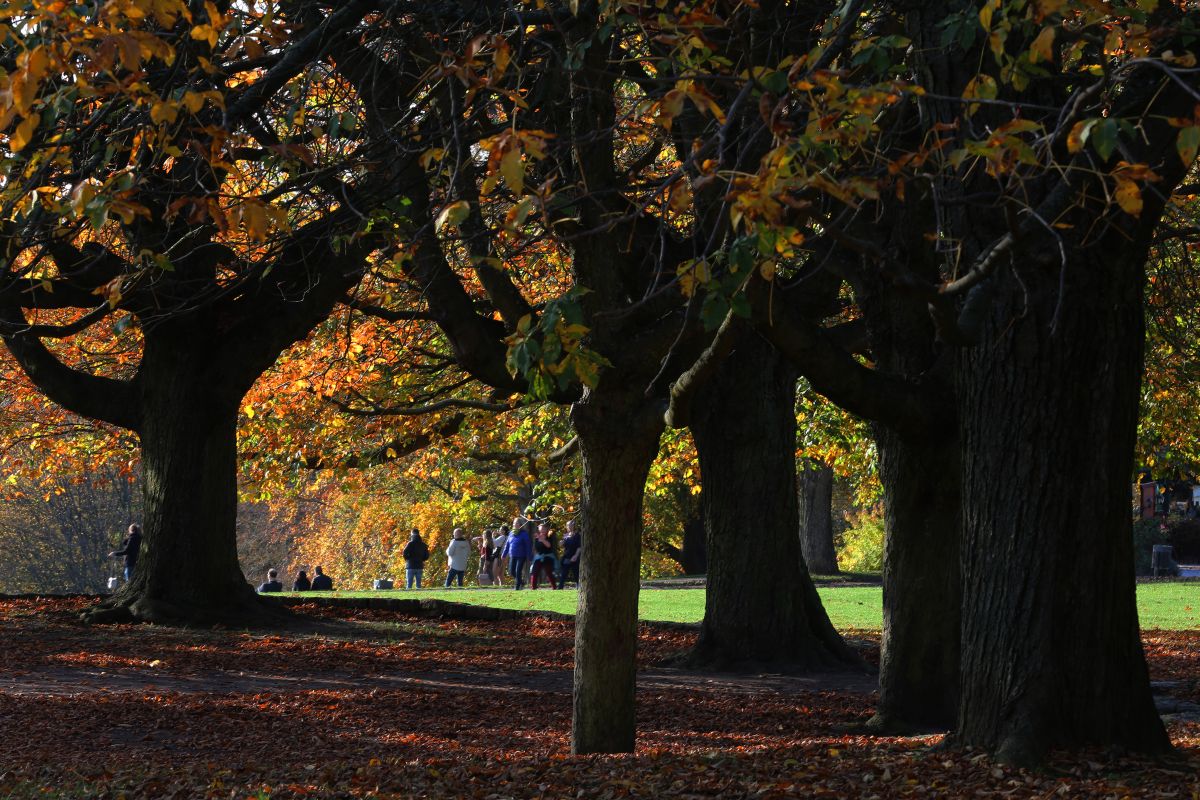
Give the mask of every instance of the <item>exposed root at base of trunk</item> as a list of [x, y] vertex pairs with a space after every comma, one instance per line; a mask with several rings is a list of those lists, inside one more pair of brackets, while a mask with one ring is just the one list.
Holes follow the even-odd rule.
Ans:
[[294, 614], [274, 599], [259, 596], [247, 587], [248, 591], [231, 598], [202, 604], [183, 604], [147, 596], [135, 591], [123, 591], [84, 611], [80, 616], [87, 624], [107, 624], [150, 623], [181, 627], [206, 627], [219, 626], [246, 628], [277, 628], [289, 625], [295, 618]]
[[862, 731], [865, 735], [884, 736], [912, 736], [945, 733], [952, 729], [952, 723], [940, 724], [930, 720], [911, 721], [894, 715], [878, 712], [862, 726]]

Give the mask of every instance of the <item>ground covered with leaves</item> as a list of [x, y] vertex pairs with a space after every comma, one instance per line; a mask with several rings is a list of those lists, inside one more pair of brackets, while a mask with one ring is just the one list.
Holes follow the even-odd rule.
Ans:
[[[184, 631], [148, 626], [86, 627], [76, 619], [87, 600], [0, 601], [5, 645], [0, 655], [0, 796], [133, 798], [454, 797], [1035, 797], [1200, 797], [1200, 718], [1185, 712], [1167, 718], [1178, 757], [1150, 762], [1104, 751], [1060, 758], [1038, 774], [994, 765], [983, 754], [939, 749], [940, 736], [868, 738], [855, 730], [871, 714], [873, 677], [862, 674], [803, 677], [699, 674], [669, 668], [669, 659], [692, 644], [694, 632], [680, 627], [642, 626], [638, 754], [571, 758], [569, 751], [572, 622], [534, 618], [493, 623], [407, 618], [379, 610], [301, 608], [298, 624], [283, 632]], [[1179, 710], [1200, 702], [1200, 632], [1152, 632], [1144, 636], [1154, 678]], [[876, 633], [848, 632], [871, 658], [877, 653]]]

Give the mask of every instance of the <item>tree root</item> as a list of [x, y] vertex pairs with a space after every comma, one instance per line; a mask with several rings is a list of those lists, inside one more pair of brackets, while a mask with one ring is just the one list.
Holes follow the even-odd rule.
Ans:
[[179, 627], [207, 627], [218, 626], [245, 628], [273, 628], [286, 627], [295, 619], [294, 615], [276, 600], [259, 596], [251, 590], [231, 598], [198, 604], [183, 604], [149, 596], [136, 591], [127, 589], [82, 612], [80, 617], [86, 624], [107, 624], [150, 623]]

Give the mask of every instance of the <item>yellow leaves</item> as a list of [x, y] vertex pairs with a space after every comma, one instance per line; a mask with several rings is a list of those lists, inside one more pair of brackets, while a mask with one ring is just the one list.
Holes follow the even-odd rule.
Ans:
[[10, 148], [14, 153], [23, 150], [29, 143], [40, 121], [40, 115], [35, 113], [24, 118], [10, 137]]
[[93, 293], [104, 298], [110, 308], [115, 308], [120, 302], [122, 298], [122, 286], [123, 278], [118, 277], [95, 289]]
[[190, 32], [190, 37], [194, 40], [207, 42], [209, 46], [215, 48], [218, 41], [219, 33], [212, 25], [204, 24], [193, 26]]
[[667, 92], [657, 104], [655, 122], [669, 132], [673, 124], [674, 119], [682, 113], [685, 98], [691, 101], [695, 107], [703, 113], [709, 114], [720, 123], [724, 123], [725, 115], [713, 96], [706, 88], [691, 80], [682, 80], [677, 82], [674, 88]]
[[460, 200], [449, 204], [440, 211], [435, 220], [435, 230], [440, 233], [444, 227], [457, 227], [460, 223], [466, 219], [470, 212], [470, 204], [465, 200]]
[[1116, 201], [1122, 210], [1134, 217], [1140, 216], [1143, 207], [1143, 202], [1140, 189], [1135, 182], [1127, 180], [1118, 180], [1115, 196]]
[[[965, 88], [962, 97], [967, 100], [978, 99], [995, 99], [998, 94], [998, 86], [995, 78], [990, 75], [981, 73], [972, 78]], [[971, 103], [968, 108], [968, 114], [973, 114], [979, 107], [979, 103]]]
[[686, 297], [691, 297], [698, 287], [706, 285], [712, 278], [711, 267], [705, 259], [695, 259], [684, 262], [677, 270], [677, 275], [681, 291]]
[[1040, 61], [1053, 62], [1053, 49], [1056, 33], [1055, 27], [1051, 26], [1044, 27], [1030, 47], [1030, 63], [1035, 64]]
[[150, 116], [152, 121], [156, 124], [171, 124], [175, 122], [178, 115], [179, 107], [175, 102], [167, 100], [162, 100], [154, 104], [151, 109]]
[[499, 168], [505, 182], [513, 193], [517, 195], [523, 194], [524, 188], [524, 182], [525, 166], [521, 149], [514, 148], [508, 150], [501, 158]]
[[991, 31], [994, 13], [1001, 6], [1001, 0], [988, 0], [980, 10], [978, 15], [980, 23], [985, 31]]

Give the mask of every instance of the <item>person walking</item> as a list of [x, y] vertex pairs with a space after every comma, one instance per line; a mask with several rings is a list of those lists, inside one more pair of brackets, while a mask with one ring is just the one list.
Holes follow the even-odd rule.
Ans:
[[577, 586], [579, 582], [579, 562], [581, 555], [581, 541], [580, 536], [576, 529], [574, 519], [566, 522], [566, 533], [562, 541], [562, 551], [560, 576], [557, 588], [563, 589], [569, 577], [573, 574]]
[[501, 525], [498, 532], [494, 537], [495, 553], [496, 553], [493, 564], [493, 579], [497, 586], [503, 586], [503, 577], [507, 570], [507, 558], [505, 555], [505, 549], [509, 536], [509, 525]]
[[108, 552], [108, 557], [123, 557], [123, 573], [125, 581], [129, 582], [132, 578], [140, 552], [142, 537], [140, 525], [134, 523], [129, 526], [127, 534], [119, 550]]
[[406, 584], [408, 589], [417, 588], [422, 588], [423, 565], [430, 555], [428, 547], [421, 537], [418, 529], [414, 527], [411, 531], [409, 541], [402, 552], [406, 565]]
[[308, 591], [312, 588], [311, 583], [307, 575], [305, 570], [300, 570], [293, 583], [292, 591]]
[[448, 589], [457, 578], [458, 587], [463, 588], [463, 579], [468, 565], [471, 547], [465, 536], [465, 531], [461, 528], [454, 528], [452, 538], [445, 551], [448, 559], [448, 571], [444, 587]]
[[485, 529], [481, 537], [475, 537], [479, 542], [480, 569], [477, 578], [479, 585], [491, 585], [494, 581], [494, 567], [498, 555], [495, 544], [493, 533], [490, 529]]
[[330, 577], [325, 574], [321, 566], [316, 566], [314, 569], [314, 575], [311, 581], [311, 590], [316, 591], [333, 591], [333, 583]]
[[520, 590], [525, 585], [525, 572], [532, 553], [531, 537], [528, 528], [533, 524], [519, 517], [514, 522], [514, 530], [509, 536], [505, 548], [505, 554], [508, 559], [509, 571], [514, 580], [516, 590]]
[[533, 543], [534, 552], [531, 579], [531, 590], [537, 590], [541, 575], [546, 574], [553, 590], [558, 588], [555, 577], [557, 569], [556, 541], [555, 536], [546, 524], [540, 524], [538, 528]]

